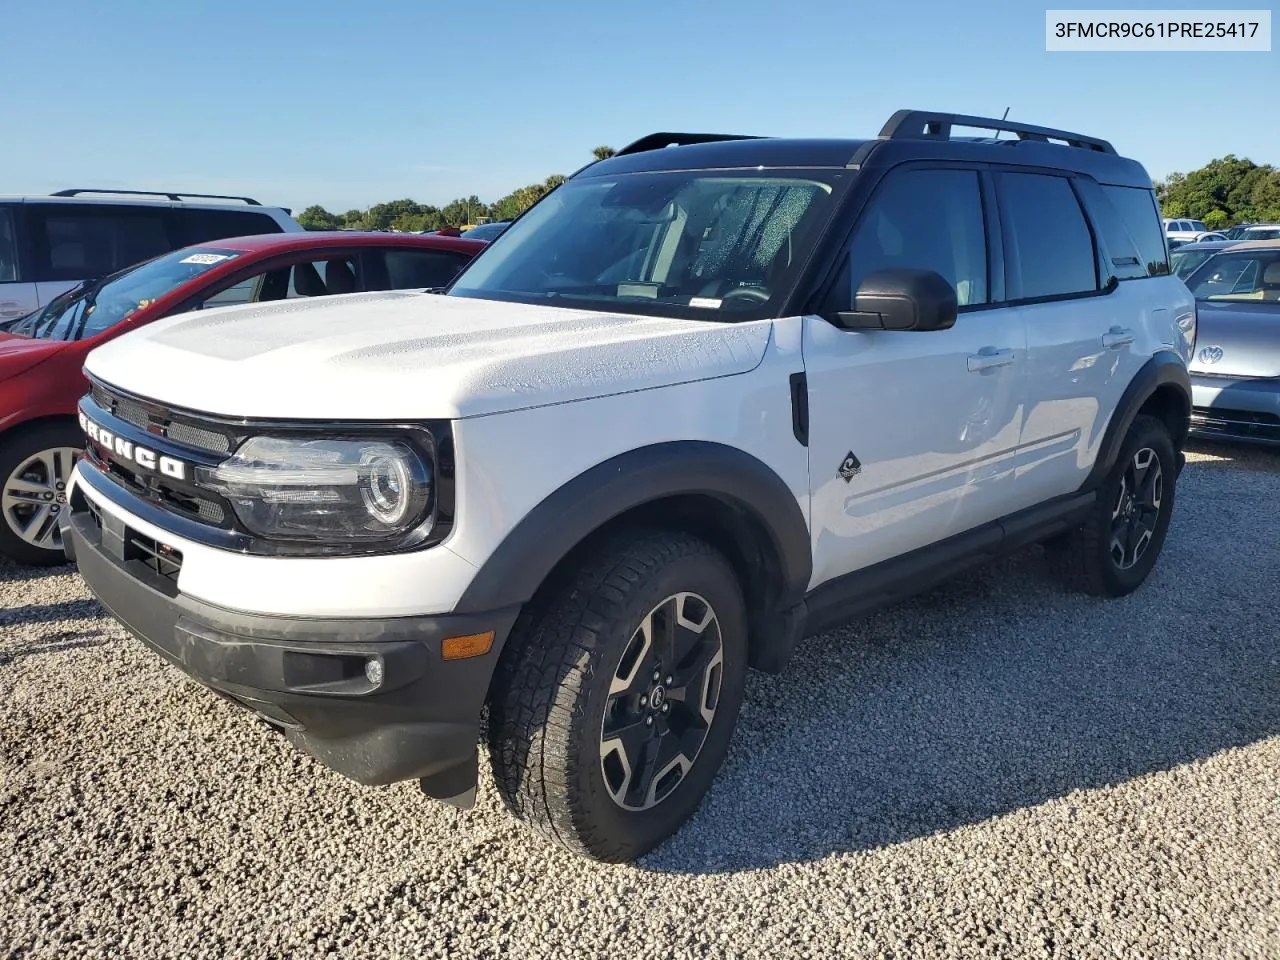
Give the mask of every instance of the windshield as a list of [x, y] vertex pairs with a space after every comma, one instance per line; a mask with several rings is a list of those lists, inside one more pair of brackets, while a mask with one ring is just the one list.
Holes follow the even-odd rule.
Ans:
[[1256, 301], [1280, 302], [1280, 248], [1250, 252], [1223, 252], [1207, 261], [1185, 281], [1197, 300], [1220, 301]]
[[492, 240], [505, 231], [510, 222], [493, 222], [476, 226], [461, 233], [462, 237], [470, 239], [483, 240]]
[[1219, 251], [1211, 249], [1196, 249], [1194, 245], [1184, 245], [1177, 248], [1170, 256], [1170, 261], [1174, 274], [1179, 277], [1186, 278], [1198, 267]]
[[16, 335], [48, 340], [76, 340], [89, 338], [112, 327], [179, 286], [240, 255], [238, 251], [210, 248], [187, 248], [166, 254], [97, 281], [87, 281], [56, 297], [42, 308], [9, 324], [4, 331]]
[[505, 230], [456, 280], [448, 295], [667, 316], [714, 319], [757, 319], [772, 315], [832, 206], [831, 195], [839, 172], [783, 175], [778, 172], [689, 171], [634, 174], [567, 182]]

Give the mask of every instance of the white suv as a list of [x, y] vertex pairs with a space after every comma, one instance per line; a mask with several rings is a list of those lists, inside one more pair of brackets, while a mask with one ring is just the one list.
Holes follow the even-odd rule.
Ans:
[[49, 196], [0, 196], [0, 322], [29, 314], [82, 281], [96, 279], [137, 263], [191, 244], [232, 237], [304, 230], [284, 208], [264, 206], [252, 198], [197, 194], [155, 193], [126, 190], [68, 189]]
[[[63, 523], [65, 548], [104, 605], [159, 654], [278, 727], [291, 741], [347, 776], [369, 785], [416, 778], [427, 794], [465, 807], [474, 800], [481, 740], [508, 809], [568, 849], [602, 860], [634, 859], [669, 836], [697, 808], [728, 748], [749, 667], [781, 671], [798, 640], [1008, 550], [1043, 541], [1071, 583], [1105, 597], [1134, 591], [1152, 570], [1168, 530], [1188, 423], [1195, 302], [1170, 269], [1151, 182], [1143, 168], [1092, 137], [980, 118], [902, 111], [872, 140], [804, 140], [658, 133], [584, 169], [518, 219], [446, 291], [361, 294], [281, 307], [238, 307], [162, 320], [89, 354], [92, 389], [79, 408], [88, 441]], [[1018, 139], [953, 139], [952, 124], [1012, 132]]]
[[1163, 221], [1164, 228], [1168, 239], [1191, 242], [1210, 232], [1208, 227], [1201, 221], [1189, 219], [1168, 219]]

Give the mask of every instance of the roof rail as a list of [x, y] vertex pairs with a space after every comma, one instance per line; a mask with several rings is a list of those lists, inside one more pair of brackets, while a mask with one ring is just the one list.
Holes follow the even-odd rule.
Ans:
[[1113, 154], [1117, 152], [1111, 144], [1104, 140], [1066, 131], [1003, 120], [956, 114], [909, 110], [898, 110], [886, 123], [878, 136], [882, 139], [951, 139], [951, 126], [962, 126], [1016, 134], [1018, 139], [1045, 142], [1060, 140], [1073, 147]]
[[679, 146], [713, 142], [754, 139], [760, 139], [760, 137], [744, 135], [710, 134], [660, 132], [645, 136], [617, 151], [614, 156], [619, 156], [644, 152], [671, 146]]
[[217, 195], [194, 193], [176, 193], [172, 192], [117, 189], [78, 188], [58, 191], [50, 195], [58, 197], [74, 197], [83, 194], [99, 194], [153, 196], [162, 196], [172, 201], [181, 202], [184, 198], [203, 199], [236, 200], [248, 205], [263, 206], [260, 202], [252, 198], [239, 196]]

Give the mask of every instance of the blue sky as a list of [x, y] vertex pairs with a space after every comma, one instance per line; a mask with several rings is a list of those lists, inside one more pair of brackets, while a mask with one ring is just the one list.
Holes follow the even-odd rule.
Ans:
[[[599, 143], [619, 146], [653, 130], [696, 130], [783, 135], [872, 136], [893, 111], [904, 106], [1001, 116], [1103, 136], [1158, 177], [1230, 153], [1280, 165], [1279, 53], [1046, 53], [1043, 5], [1020, 2], [923, 3], [901, 0], [880, 4], [824, 0], [646, 0], [634, 3], [387, 0], [266, 0], [152, 4], [7, 0], [0, 4], [6, 51], [0, 61], [0, 193], [43, 193], [69, 186], [155, 188], [241, 194], [297, 208], [317, 202], [337, 211], [403, 197], [440, 205], [472, 192], [486, 201], [552, 173], [571, 173]], [[1198, 4], [1146, 4], [1151, 8], [1216, 8], [1203, 0]]]

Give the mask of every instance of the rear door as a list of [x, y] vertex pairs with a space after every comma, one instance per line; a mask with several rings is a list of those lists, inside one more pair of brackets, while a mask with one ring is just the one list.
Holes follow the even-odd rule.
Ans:
[[21, 206], [13, 204], [2, 204], [0, 208], [0, 323], [26, 315], [39, 307], [39, 301], [35, 283], [31, 280], [29, 263], [24, 263], [30, 258], [24, 255], [21, 233]]
[[46, 304], [57, 295], [84, 280], [95, 279], [179, 247], [171, 235], [165, 206], [157, 205], [89, 204], [28, 202], [24, 208], [39, 304]]
[[[1148, 298], [1138, 280], [1148, 275], [1148, 266], [1096, 183], [1054, 172], [1002, 171], [997, 176], [1009, 296], [1025, 320], [1029, 355], [1028, 404], [1022, 435], [1015, 509], [1077, 490], [1088, 474], [1112, 414], [1144, 358], [1139, 354], [1150, 326]], [[1097, 216], [1086, 213], [1086, 197]], [[1105, 228], [1110, 246], [1102, 237]]]

